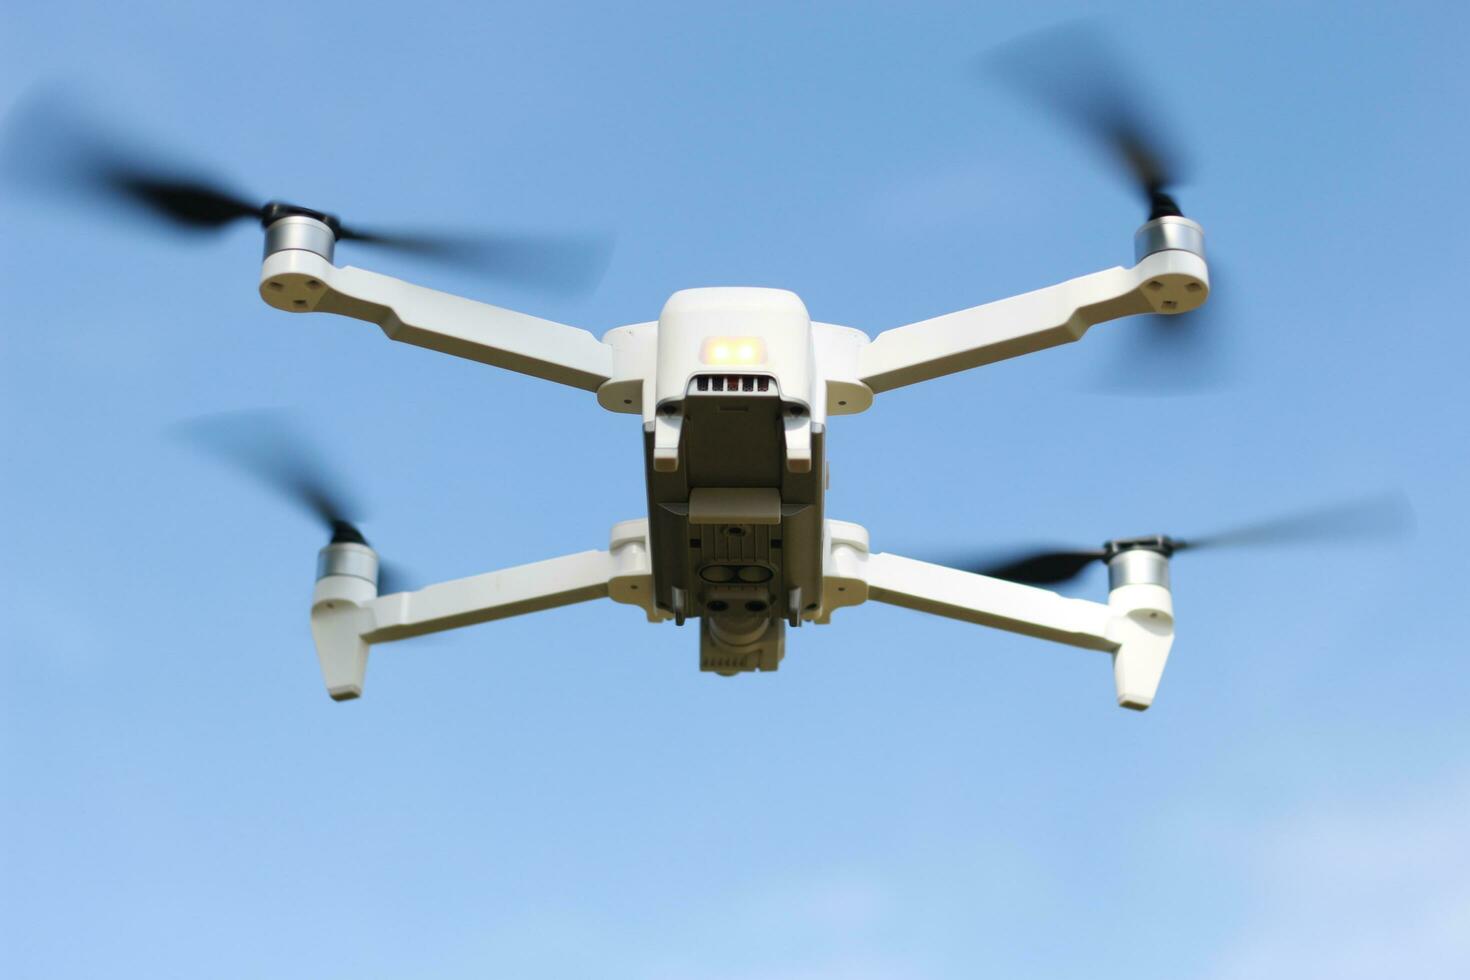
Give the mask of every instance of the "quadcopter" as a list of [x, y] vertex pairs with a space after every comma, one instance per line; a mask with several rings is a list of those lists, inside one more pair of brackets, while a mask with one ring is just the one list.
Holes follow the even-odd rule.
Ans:
[[[1080, 340], [1091, 327], [1127, 316], [1185, 316], [1208, 302], [1211, 280], [1201, 225], [1183, 215], [1170, 189], [1174, 181], [1140, 116], [1106, 93], [1111, 75], [1102, 73], [1084, 94], [1039, 93], [1086, 122], [1126, 162], [1149, 205], [1148, 219], [1133, 233], [1133, 262], [1011, 297], [869, 335], [855, 328], [814, 320], [796, 293], [774, 288], [716, 287], [675, 291], [654, 320], [616, 327], [601, 335], [335, 262], [340, 242], [398, 246], [433, 252], [432, 242], [360, 230], [326, 212], [276, 201], [262, 206], [202, 181], [146, 169], [88, 143], [82, 181], [184, 225], [210, 229], [238, 219], [258, 219], [265, 232], [258, 292], [266, 305], [293, 315], [331, 314], [375, 324], [390, 339], [585, 391], [606, 411], [632, 416], [642, 430], [647, 512], [612, 526], [606, 547], [404, 591], [390, 590], [378, 554], [319, 483], [295, 470], [281, 478], [282, 458], [255, 460], [322, 517], [332, 536], [320, 551], [309, 619], [327, 692], [339, 702], [361, 696], [372, 646], [599, 599], [636, 607], [650, 623], [698, 624], [700, 669], [722, 675], [776, 671], [785, 656], [788, 630], [829, 624], [840, 611], [872, 601], [1095, 651], [1111, 657], [1117, 704], [1140, 711], [1153, 704], [1175, 637], [1169, 565], [1175, 553], [1206, 544], [1259, 541], [1304, 526], [1340, 525], [1351, 516], [1340, 509], [1201, 538], [1125, 537], [1092, 549], [1047, 551], [983, 570], [954, 568], [872, 549], [866, 528], [827, 514], [827, 435], [833, 419], [865, 412], [885, 392]], [[1075, 576], [1096, 561], [1107, 566], [1106, 602], [1070, 597], [1045, 588]]]

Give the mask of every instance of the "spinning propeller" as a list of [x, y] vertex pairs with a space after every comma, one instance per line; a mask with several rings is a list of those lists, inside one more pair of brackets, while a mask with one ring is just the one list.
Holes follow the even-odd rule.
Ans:
[[1032, 33], [1002, 46], [987, 58], [988, 66], [1002, 81], [1098, 143], [1123, 169], [1149, 207], [1149, 219], [1183, 215], [1170, 189], [1181, 180], [1185, 170], [1183, 158], [1164, 135], [1158, 111], [1147, 103], [1127, 68], [1101, 32], [1080, 22]]
[[[367, 545], [367, 541], [349, 515], [358, 512], [349, 495], [342, 491], [340, 482], [328, 475], [320, 454], [292, 423], [287, 413], [271, 411], [237, 411], [203, 417], [181, 424], [176, 431], [189, 442], [238, 468], [319, 521], [333, 544], [348, 542]], [[378, 593], [385, 594], [406, 590], [401, 570], [379, 559]]]
[[1211, 548], [1250, 546], [1263, 547], [1398, 536], [1407, 533], [1413, 526], [1412, 512], [1403, 494], [1388, 493], [1292, 513], [1199, 536], [1179, 539], [1164, 535], [1115, 540], [1095, 549], [1065, 550], [1040, 549], [1011, 556], [1001, 561], [971, 567], [981, 574], [1025, 584], [1046, 585], [1062, 583], [1078, 576], [1093, 562], [1106, 560], [1124, 549], [1142, 547], [1168, 554]]
[[128, 141], [87, 117], [71, 100], [52, 95], [32, 99], [13, 114], [4, 133], [3, 161], [6, 174], [30, 187], [98, 204], [121, 203], [165, 226], [196, 232], [217, 231], [244, 219], [265, 225], [287, 214], [305, 214], [328, 223], [338, 239], [444, 261], [509, 280], [554, 291], [573, 292], [596, 286], [610, 254], [610, 241], [593, 236], [564, 236], [523, 233], [468, 234], [394, 231], [343, 224], [335, 215], [279, 201], [265, 201], [240, 193], [216, 177], [170, 154]]
[[[1148, 207], [1148, 220], [1183, 214], [1173, 189], [1184, 179], [1188, 169], [1176, 143], [1166, 136], [1161, 113], [1144, 96], [1131, 71], [1101, 31], [1081, 22], [1032, 33], [1002, 46], [984, 59], [987, 73], [1098, 145], [1122, 171]], [[1210, 300], [1198, 310], [1174, 316], [1148, 315], [1143, 329], [1133, 331], [1123, 364], [1112, 374], [1128, 389], [1163, 393], [1211, 386], [1220, 380], [1219, 338], [1223, 335], [1218, 323], [1222, 312], [1213, 287]], [[1218, 262], [1211, 260], [1212, 278], [1218, 286]]]

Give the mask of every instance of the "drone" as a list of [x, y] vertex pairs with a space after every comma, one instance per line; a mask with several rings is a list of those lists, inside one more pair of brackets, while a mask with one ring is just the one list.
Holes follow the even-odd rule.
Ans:
[[[982, 568], [956, 568], [873, 550], [866, 528], [827, 514], [827, 436], [832, 420], [868, 411], [885, 392], [1078, 341], [1095, 325], [1132, 316], [1183, 317], [1201, 308], [1212, 294], [1203, 227], [1180, 211], [1166, 154], [1150, 138], [1146, 114], [1131, 108], [1112, 64], [1069, 86], [1031, 85], [1032, 93], [1086, 125], [1128, 168], [1150, 210], [1132, 237], [1132, 263], [868, 336], [855, 328], [814, 320], [796, 293], [776, 288], [714, 287], [675, 291], [654, 320], [615, 327], [602, 335], [335, 262], [341, 243], [393, 246], [431, 255], [452, 252], [454, 244], [360, 229], [327, 212], [277, 201], [261, 205], [200, 178], [137, 163], [91, 139], [71, 141], [77, 160], [66, 179], [188, 227], [214, 229], [240, 219], [258, 220], [265, 234], [258, 294], [268, 306], [288, 314], [334, 314], [373, 324], [393, 340], [585, 391], [606, 411], [632, 416], [641, 425], [647, 512], [612, 526], [606, 547], [403, 591], [393, 591], [381, 559], [309, 462], [310, 453], [280, 435], [244, 453], [226, 437], [214, 442], [308, 506], [331, 531], [319, 555], [309, 618], [327, 693], [340, 702], [361, 696], [373, 646], [599, 599], [638, 608], [649, 623], [699, 624], [699, 669], [721, 675], [776, 671], [784, 659], [788, 630], [830, 624], [840, 611], [874, 601], [1109, 655], [1118, 706], [1141, 711], [1153, 704], [1175, 638], [1170, 559], [1201, 546], [1299, 539], [1361, 527], [1380, 503], [1331, 508], [1192, 539], [1157, 535], [1111, 539], [1097, 548], [1042, 551]], [[1049, 589], [1096, 563], [1107, 566], [1106, 602], [1067, 596]], [[500, 241], [489, 253], [498, 260], [531, 253], [543, 243]], [[1035, 64], [1013, 49], [1007, 61]], [[1012, 72], [1026, 86], [1038, 76]]]

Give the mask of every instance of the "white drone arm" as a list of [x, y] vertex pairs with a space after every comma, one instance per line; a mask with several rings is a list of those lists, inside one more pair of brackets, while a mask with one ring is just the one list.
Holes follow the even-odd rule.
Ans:
[[614, 570], [612, 555], [605, 551], [588, 551], [432, 585], [416, 591], [379, 596], [372, 601], [372, 629], [361, 636], [369, 644], [400, 640], [607, 597]]
[[1208, 272], [1204, 258], [1192, 252], [1172, 247], [1146, 255], [1132, 268], [1115, 267], [1032, 292], [882, 332], [858, 352], [858, 378], [876, 393], [1078, 340], [1091, 326], [1112, 319], [1141, 313], [1181, 313], [1195, 308], [1203, 302], [1208, 292]]
[[375, 323], [392, 339], [594, 392], [613, 375], [612, 350], [588, 331], [414, 285], [354, 267], [337, 267], [320, 254], [300, 248], [289, 248], [269, 254], [263, 263], [260, 292], [267, 304], [289, 312], [320, 312], [333, 313]]
[[1066, 597], [1050, 591], [889, 554], [868, 552], [867, 533], [856, 525], [829, 520], [829, 565], [824, 580], [824, 601], [816, 621], [827, 622], [834, 609], [871, 600], [1113, 655], [1118, 705], [1139, 710], [1151, 706], [1173, 641], [1174, 624], [1170, 591], [1157, 584], [1124, 584], [1111, 590], [1108, 604]]
[[365, 545], [346, 543], [330, 544], [321, 554], [322, 573], [316, 583], [311, 616], [313, 633], [326, 686], [333, 700], [350, 700], [362, 693], [370, 645], [405, 639], [602, 598], [642, 607], [650, 622], [666, 618], [656, 607], [648, 557], [646, 520], [633, 520], [615, 526], [609, 551], [588, 551], [424, 587], [418, 591], [376, 595], [377, 555]]

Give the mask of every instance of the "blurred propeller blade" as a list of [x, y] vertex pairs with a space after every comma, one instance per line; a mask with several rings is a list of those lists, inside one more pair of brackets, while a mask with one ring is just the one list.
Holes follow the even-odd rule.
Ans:
[[96, 171], [99, 181], [131, 201], [180, 226], [202, 229], [215, 229], [239, 219], [260, 220], [264, 207], [252, 203], [218, 185], [199, 178], [168, 178], [156, 173], [146, 173], [122, 167], [110, 167]]
[[[349, 515], [358, 512], [350, 496], [341, 489], [341, 481], [328, 473], [319, 451], [285, 412], [268, 410], [245, 410], [202, 417], [177, 425], [175, 432], [189, 443], [238, 468], [319, 521], [330, 534], [330, 543], [369, 544]], [[417, 578], [397, 563], [378, 558], [378, 594], [383, 595], [413, 590]]]
[[[86, 109], [78, 97], [51, 90], [26, 99], [6, 121], [0, 147], [0, 172], [28, 188], [97, 204], [125, 204], [167, 226], [195, 231], [220, 229], [237, 220], [267, 221], [283, 211], [300, 213], [292, 204], [260, 201], [231, 189], [227, 183], [174, 154], [127, 139]], [[607, 267], [612, 248], [611, 236], [562, 236], [527, 233], [458, 234], [421, 231], [397, 232], [351, 226], [339, 228], [338, 240], [376, 246], [439, 261], [546, 292], [575, 294], [595, 289]], [[311, 213], [332, 223], [337, 219], [320, 211]]]
[[[1149, 543], [1166, 547], [1171, 553], [1209, 548], [1244, 546], [1266, 547], [1310, 543], [1338, 543], [1405, 536], [1414, 526], [1413, 510], [1403, 492], [1386, 492], [1299, 511], [1188, 539], [1164, 537], [1152, 539]], [[1059, 584], [1076, 577], [1092, 562], [1107, 558], [1107, 549], [1058, 550], [1047, 549], [1013, 554], [1004, 560], [974, 568], [977, 573], [1024, 584], [1039, 585]], [[1123, 539], [1115, 543], [1119, 547], [1136, 546], [1150, 539]]]
[[[1147, 203], [1150, 219], [1182, 214], [1172, 188], [1185, 177], [1184, 156], [1166, 133], [1161, 114], [1102, 30], [1088, 22], [1074, 22], [1026, 35], [996, 49], [984, 61], [989, 74], [1102, 147], [1122, 169]], [[1221, 348], [1225, 334], [1219, 309], [1217, 263], [1212, 263], [1211, 297], [1200, 310], [1177, 316], [1146, 316], [1141, 323], [1118, 327], [1131, 334], [1120, 362], [1109, 371], [1102, 388], [1127, 394], [1176, 394], [1217, 387], [1228, 375]]]
[[1148, 203], [1151, 218], [1182, 213], [1168, 189], [1184, 177], [1183, 157], [1164, 134], [1159, 111], [1143, 96], [1130, 71], [1101, 30], [1088, 23], [1074, 22], [1026, 35], [1000, 47], [984, 59], [990, 73], [1027, 98], [1068, 122], [1100, 145], [1121, 164]]
[[219, 228], [239, 219], [260, 219], [263, 209], [199, 167], [187, 163], [174, 155], [123, 137], [83, 109], [76, 97], [51, 89], [24, 100], [5, 122], [1, 155], [5, 175], [29, 188], [61, 196], [80, 197], [130, 205], [174, 227], [198, 230]]
[[1329, 505], [1314, 507], [1200, 536], [1189, 537], [1175, 542], [1175, 550], [1246, 546], [1275, 546], [1308, 543], [1344, 543], [1349, 541], [1398, 538], [1411, 534], [1415, 526], [1413, 510], [1405, 493], [1395, 491], [1360, 497]]
[[599, 283], [611, 257], [613, 239], [609, 236], [564, 236], [530, 233], [515, 234], [391, 233], [354, 227], [342, 227], [339, 239], [385, 248], [480, 272], [494, 278], [554, 292], [575, 293], [589, 291]]
[[385, 561], [380, 559], [378, 575], [378, 595], [387, 595], [414, 590], [412, 582], [417, 580], [398, 563]]
[[218, 414], [195, 419], [177, 426], [178, 434], [195, 446], [236, 467], [317, 519], [332, 536], [333, 542], [350, 541], [366, 543], [350, 516], [356, 509], [350, 497], [342, 490], [340, 482], [328, 474], [320, 454], [284, 412], [277, 411], [248, 410]]
[[1046, 551], [1019, 555], [994, 564], [975, 569], [979, 574], [1024, 584], [1040, 585], [1060, 583], [1077, 577], [1091, 562], [1101, 560], [1104, 556], [1102, 549]]
[[[1155, 396], [1184, 395], [1216, 390], [1229, 384], [1235, 373], [1229, 327], [1231, 304], [1229, 284], [1221, 291], [1220, 262], [1210, 262], [1211, 290], [1205, 305], [1190, 312], [1174, 315], [1147, 314], [1097, 328], [1121, 333], [1106, 370], [1096, 383], [1096, 389], [1110, 394]], [[1229, 283], [1228, 269], [1223, 277]]]

